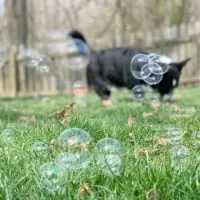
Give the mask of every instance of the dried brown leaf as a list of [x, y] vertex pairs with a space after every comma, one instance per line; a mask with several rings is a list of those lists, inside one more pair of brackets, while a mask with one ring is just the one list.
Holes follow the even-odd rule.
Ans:
[[131, 126], [133, 122], [136, 118], [136, 116], [134, 114], [130, 114], [128, 118], [127, 125], [130, 126]]
[[135, 153], [136, 158], [141, 157], [139, 156], [146, 154], [144, 155], [149, 155], [147, 154], [151, 151], [150, 150], [149, 148], [140, 148], [136, 150]]
[[103, 106], [104, 106], [108, 107], [113, 105], [111, 100], [103, 100], [102, 102]]
[[87, 183], [83, 183], [80, 187], [78, 191], [78, 192], [80, 196], [84, 196], [88, 194], [90, 187], [89, 189], [89, 184]]
[[56, 112], [56, 117], [59, 118], [64, 118], [64, 116], [72, 111], [75, 104], [76, 103], [70, 103], [72, 104], [67, 104], [65, 105], [63, 110]]
[[36, 121], [36, 117], [34, 115], [32, 116], [20, 116], [19, 119], [21, 121], [23, 121], [27, 123], [34, 123]]
[[170, 139], [164, 136], [156, 136], [153, 141], [154, 147], [165, 146], [169, 145], [170, 143]]

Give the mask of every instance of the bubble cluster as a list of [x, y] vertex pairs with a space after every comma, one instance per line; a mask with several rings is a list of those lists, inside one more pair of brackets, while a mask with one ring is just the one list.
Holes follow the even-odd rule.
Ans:
[[72, 39], [67, 41], [66, 50], [67, 48], [67, 64], [70, 69], [75, 71], [85, 69], [89, 61], [89, 52], [90, 52], [88, 47], [86, 43], [81, 40], [77, 39]]
[[[67, 151], [59, 153], [56, 158], [54, 162], [48, 162], [43, 164], [40, 168], [40, 174], [42, 186], [43, 190], [48, 193], [53, 193], [62, 192], [66, 185], [66, 177], [81, 171], [82, 173], [87, 172], [89, 167], [96, 163], [98, 167], [105, 176], [119, 176], [123, 170], [122, 155], [122, 147], [119, 141], [116, 139], [108, 137], [102, 139], [97, 142], [94, 152], [91, 152], [91, 148], [83, 149], [73, 148], [78, 146], [82, 144], [89, 145], [91, 138], [88, 132], [82, 129], [78, 128], [70, 128], [63, 131], [58, 137], [51, 145], [56, 144], [56, 147], [63, 151], [63, 147], [67, 147]], [[33, 150], [37, 151], [41, 151], [47, 149], [46, 143], [41, 142], [37, 142], [32, 145]]]
[[138, 54], [134, 56], [131, 61], [130, 68], [132, 75], [136, 78], [142, 80], [148, 84], [151, 85], [155, 85], [159, 83], [162, 79], [164, 74], [168, 71], [168, 67], [169, 62], [166, 61], [165, 57], [160, 56], [153, 54], [148, 55], [142, 54]]

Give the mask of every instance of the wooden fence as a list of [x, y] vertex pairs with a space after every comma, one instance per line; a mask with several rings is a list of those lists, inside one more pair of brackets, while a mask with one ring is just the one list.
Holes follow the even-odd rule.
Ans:
[[[38, 69], [27, 67], [24, 61], [23, 51], [23, 47], [9, 46], [7, 53], [2, 53], [1, 57], [3, 58], [0, 63], [0, 96], [17, 96], [40, 95], [51, 95], [63, 93], [68, 93], [72, 91], [72, 82], [78, 79], [79, 74], [77, 74], [69, 69], [66, 65], [66, 55], [64, 54], [50, 55], [53, 61], [51, 65], [53, 72], [46, 75], [39, 72]], [[187, 65], [183, 71], [183, 74], [181, 78], [181, 83], [188, 84], [186, 83], [200, 82], [200, 22], [193, 23], [195, 24], [182, 25], [178, 27], [172, 27], [160, 30], [156, 30], [133, 33], [126, 36], [126, 40], [122, 45], [116, 37], [116, 46], [127, 46], [138, 47], [143, 49], [170, 56], [176, 60], [180, 61], [188, 57], [192, 57], [192, 60]], [[102, 48], [106, 47], [103, 40], [102, 43], [97, 48]], [[46, 52], [47, 56], [48, 52]]]

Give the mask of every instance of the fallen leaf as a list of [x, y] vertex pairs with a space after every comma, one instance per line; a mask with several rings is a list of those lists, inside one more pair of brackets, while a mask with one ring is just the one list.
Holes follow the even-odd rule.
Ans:
[[127, 125], [130, 126], [131, 126], [133, 122], [136, 118], [136, 116], [134, 114], [130, 114], [128, 118]]
[[162, 146], [166, 146], [170, 144], [170, 139], [164, 136], [156, 136], [153, 141], [154, 147]]
[[78, 191], [78, 192], [80, 196], [84, 196], [88, 193], [90, 188], [89, 189], [89, 184], [87, 183], [83, 183], [80, 187]]
[[144, 112], [142, 115], [144, 118], [152, 116], [156, 113], [152, 112]]
[[33, 123], [37, 120], [36, 119], [34, 115], [32, 116], [20, 116], [19, 119], [21, 121], [23, 121], [27, 123]]
[[154, 110], [158, 111], [158, 110], [160, 107], [160, 103], [158, 102], [153, 102], [152, 101], [151, 106]]
[[113, 105], [111, 100], [103, 100], [102, 102], [103, 106], [104, 106], [108, 107]]
[[136, 150], [135, 153], [136, 158], [138, 158], [142, 155], [144, 155], [142, 154], [148, 155], [148, 154], [150, 150], [149, 148], [140, 148]]
[[70, 104], [66, 104], [64, 107], [64, 109], [58, 112], [56, 112], [56, 117], [59, 118], [64, 118], [64, 117], [67, 113], [71, 112], [75, 104], [76, 103], [72, 103]]
[[156, 191], [153, 189], [152, 189], [146, 192], [146, 199], [148, 200], [151, 199], [149, 200], [153, 199], [156, 199], [157, 200], [162, 198], [163, 197], [163, 193], [161, 192]]

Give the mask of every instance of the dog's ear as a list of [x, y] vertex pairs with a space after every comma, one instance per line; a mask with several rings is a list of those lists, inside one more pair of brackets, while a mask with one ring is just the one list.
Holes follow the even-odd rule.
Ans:
[[187, 63], [190, 59], [191, 60], [190, 56], [189, 58], [188, 58], [183, 61], [176, 63], [171, 63], [170, 65], [177, 68], [179, 71], [180, 72], [181, 72], [183, 68]]

